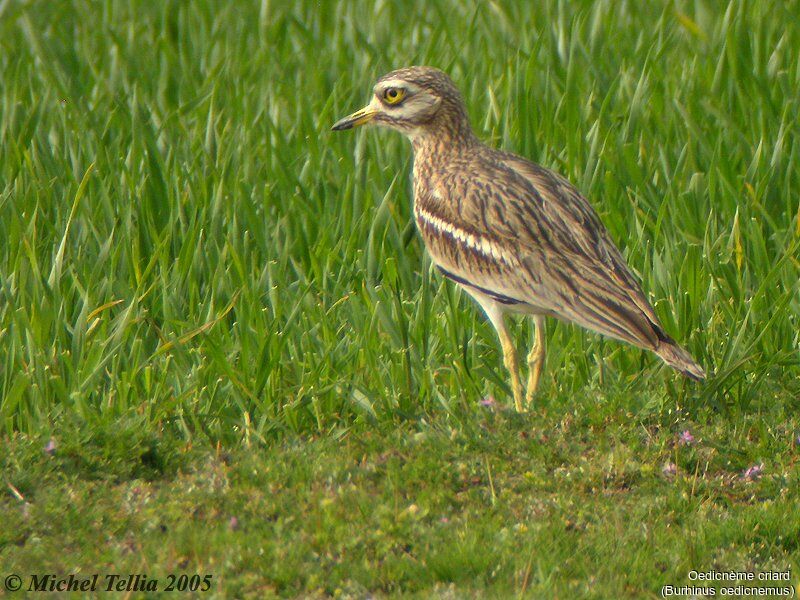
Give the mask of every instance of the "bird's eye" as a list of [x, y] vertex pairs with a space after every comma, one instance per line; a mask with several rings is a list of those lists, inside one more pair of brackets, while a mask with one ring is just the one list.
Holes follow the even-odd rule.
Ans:
[[389, 104], [397, 104], [402, 101], [405, 96], [405, 91], [401, 88], [389, 87], [384, 91], [383, 95], [383, 99]]

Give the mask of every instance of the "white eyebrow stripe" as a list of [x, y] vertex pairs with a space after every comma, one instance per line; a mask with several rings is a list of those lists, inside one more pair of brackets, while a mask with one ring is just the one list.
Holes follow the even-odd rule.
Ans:
[[387, 80], [380, 82], [379, 87], [383, 89], [390, 87], [407, 87], [409, 83], [399, 79], [390, 79], [392, 80]]
[[485, 256], [510, 264], [514, 264], [514, 260], [512, 256], [505, 252], [503, 247], [499, 245], [489, 238], [476, 235], [457, 226], [431, 213], [419, 206], [415, 206], [415, 211], [417, 218], [428, 224], [436, 230], [446, 234], [455, 240], [461, 243]]

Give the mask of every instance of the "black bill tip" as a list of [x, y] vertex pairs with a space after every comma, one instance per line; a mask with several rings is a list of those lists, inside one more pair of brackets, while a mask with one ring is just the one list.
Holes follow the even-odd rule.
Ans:
[[331, 128], [332, 131], [338, 131], [350, 129], [353, 127], [353, 121], [349, 119], [342, 119], [334, 124]]

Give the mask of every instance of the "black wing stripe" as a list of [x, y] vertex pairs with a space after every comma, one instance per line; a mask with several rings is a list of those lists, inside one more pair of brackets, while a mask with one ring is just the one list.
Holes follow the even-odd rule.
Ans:
[[474, 284], [465, 279], [454, 274], [437, 265], [437, 267], [442, 274], [449, 279], [455, 282], [478, 291], [488, 296], [494, 300], [502, 304], [509, 305], [527, 304], [526, 302], [512, 298]]

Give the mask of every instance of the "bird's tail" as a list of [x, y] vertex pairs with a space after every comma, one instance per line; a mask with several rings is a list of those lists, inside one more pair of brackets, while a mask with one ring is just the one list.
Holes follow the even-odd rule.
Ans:
[[701, 381], [705, 379], [706, 375], [703, 369], [686, 350], [682, 348], [670, 338], [662, 341], [655, 352], [666, 363], [686, 376], [697, 381]]

